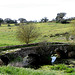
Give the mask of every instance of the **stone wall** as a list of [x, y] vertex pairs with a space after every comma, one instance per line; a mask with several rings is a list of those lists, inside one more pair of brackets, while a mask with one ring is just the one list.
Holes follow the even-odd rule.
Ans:
[[38, 45], [40, 43], [31, 43], [33, 44], [28, 44], [18, 45], [8, 46], [0, 47], [0, 52], [3, 51], [7, 50], [8, 49], [12, 49], [25, 47], [34, 46]]
[[[36, 49], [37, 50], [40, 48], [37, 46], [33, 47], [28, 47], [22, 48], [19, 50], [11, 53], [7, 53], [1, 56], [0, 57], [5, 56], [7, 56], [10, 60], [14, 59], [19, 56], [24, 57], [29, 54], [32, 53], [36, 53]], [[68, 52], [75, 51], [75, 45], [62, 44], [52, 44], [51, 43], [50, 48], [49, 50], [53, 52], [52, 53], [56, 52], [54, 50], [57, 48], [59, 48], [63, 50]]]
[[19, 50], [14, 52], [8, 53], [5, 54], [0, 56], [0, 57], [4, 56], [9, 58], [11, 62], [12, 59], [14, 59], [19, 56], [23, 58], [24, 57], [31, 53], [37, 53], [35, 51], [37, 47], [25, 47], [27, 48], [22, 48]]
[[[35, 46], [38, 45], [39, 43], [23, 44], [23, 45], [4, 46], [4, 47], [0, 47], [0, 51], [7, 50], [7, 49], [14, 49], [14, 48], [29, 47], [29, 46]], [[64, 44], [64, 43], [62, 43], [61, 42], [59, 43], [59, 42], [49, 42], [50, 44]], [[41, 43], [41, 42], [40, 42]]]

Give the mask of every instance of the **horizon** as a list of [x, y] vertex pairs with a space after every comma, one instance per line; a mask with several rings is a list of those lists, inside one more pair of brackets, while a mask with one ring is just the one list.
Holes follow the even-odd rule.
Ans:
[[57, 1], [53, 0], [11, 0], [13, 1], [7, 0], [0, 0], [1, 4], [0, 5], [0, 10], [1, 10], [0, 14], [0, 18], [6, 19], [4, 18], [10, 18], [14, 20], [14, 19], [18, 20], [20, 18], [24, 18], [29, 21], [30, 20], [37, 20], [38, 21], [43, 18], [46, 17], [50, 20], [55, 19], [57, 15], [57, 13], [61, 13], [62, 12], [66, 13], [65, 19], [66, 18], [75, 17], [75, 10], [74, 12], [75, 3], [74, 5], [75, 1], [73, 0], [55, 0]]

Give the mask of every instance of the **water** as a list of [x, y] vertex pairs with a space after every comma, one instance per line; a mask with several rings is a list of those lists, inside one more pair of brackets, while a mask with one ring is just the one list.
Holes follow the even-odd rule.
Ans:
[[56, 58], [56, 56], [52, 56], [51, 59], [52, 57], [51, 63], [53, 64], [55, 62]]

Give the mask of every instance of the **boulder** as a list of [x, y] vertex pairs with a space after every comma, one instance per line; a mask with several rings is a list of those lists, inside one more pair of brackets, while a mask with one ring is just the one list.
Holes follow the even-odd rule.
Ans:
[[68, 52], [68, 57], [71, 58], [75, 58], [75, 51], [72, 51]]

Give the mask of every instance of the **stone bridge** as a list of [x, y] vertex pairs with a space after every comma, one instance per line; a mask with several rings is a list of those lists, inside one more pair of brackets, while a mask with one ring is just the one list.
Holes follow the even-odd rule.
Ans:
[[[17, 51], [11, 52], [11, 53], [7, 53], [0, 56], [1, 58], [2, 56], [7, 56], [10, 60], [15, 59], [16, 57], [21, 56], [21, 57], [24, 57], [27, 56], [28, 54], [30, 54], [30, 53], [36, 53], [36, 50], [38, 50], [39, 48], [38, 46], [34, 46], [34, 47], [25, 47], [25, 48], [19, 48], [19, 50], [16, 50]], [[55, 53], [55, 51], [54, 51], [56, 48], [60, 48], [61, 50], [64, 50], [64, 51], [68, 52], [68, 53], [71, 52], [72, 53], [72, 51], [75, 51], [75, 45], [68, 45], [68, 44], [52, 44], [50, 45], [50, 49], [49, 49], [52, 53]], [[74, 52], [73, 53], [74, 53]]]

